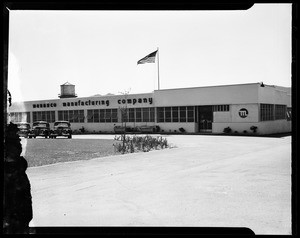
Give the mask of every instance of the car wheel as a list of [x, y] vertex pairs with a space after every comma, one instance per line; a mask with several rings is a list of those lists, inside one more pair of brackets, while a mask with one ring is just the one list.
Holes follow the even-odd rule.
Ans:
[[69, 135], [68, 138], [72, 138], [72, 135]]

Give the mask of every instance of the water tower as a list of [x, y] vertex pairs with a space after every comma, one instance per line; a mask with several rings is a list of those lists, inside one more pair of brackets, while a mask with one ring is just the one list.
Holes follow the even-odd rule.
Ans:
[[75, 85], [73, 85], [68, 82], [65, 83], [61, 85], [60, 84], [61, 90], [61, 94], [58, 94], [59, 98], [75, 98], [78, 96], [75, 93]]

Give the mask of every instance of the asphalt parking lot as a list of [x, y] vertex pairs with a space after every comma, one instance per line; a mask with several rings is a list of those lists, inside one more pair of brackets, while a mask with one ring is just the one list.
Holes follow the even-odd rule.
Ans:
[[[112, 155], [104, 157], [28, 168], [27, 173], [31, 183], [34, 215], [30, 225], [35, 226], [166, 226], [193, 227], [248, 227], [257, 234], [291, 234], [291, 137], [275, 138], [249, 137], [209, 136], [188, 136], [173, 135], [165, 137], [175, 148], [143, 153], [139, 153], [120, 155]], [[85, 143], [102, 139], [112, 140], [115, 135], [74, 135], [74, 141], [79, 140]], [[68, 140], [59, 140], [63, 142]]]

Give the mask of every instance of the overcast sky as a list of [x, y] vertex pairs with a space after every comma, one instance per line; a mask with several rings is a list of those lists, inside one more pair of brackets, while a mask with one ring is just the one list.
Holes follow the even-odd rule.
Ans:
[[36, 11], [18, 10], [10, 11], [9, 28], [9, 61], [8, 88], [12, 94], [13, 101], [22, 101], [56, 99], [60, 91], [60, 85], [68, 82], [75, 85], [75, 90], [78, 97], [86, 97], [98, 94], [104, 95], [108, 93], [119, 94], [130, 89], [130, 93], [147, 93], [157, 89], [158, 73], [157, 62], [137, 65], [137, 61], [159, 48], [159, 65], [160, 89], [195, 87], [218, 85], [263, 82], [267, 84], [291, 87], [291, 36], [292, 4], [255, 4], [251, 9], [244, 11]]

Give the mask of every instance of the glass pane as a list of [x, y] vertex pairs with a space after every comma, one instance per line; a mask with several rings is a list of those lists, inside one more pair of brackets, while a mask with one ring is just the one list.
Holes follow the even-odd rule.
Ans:
[[150, 122], [154, 122], [155, 118], [155, 112], [154, 108], [150, 108]]
[[143, 113], [143, 122], [149, 122], [150, 117], [149, 116], [149, 108], [144, 108], [142, 109]]
[[172, 118], [173, 122], [178, 122], [179, 121], [178, 118], [178, 107], [172, 107]]
[[186, 122], [186, 107], [180, 107], [180, 122]]
[[136, 108], [136, 122], [141, 122], [142, 121], [142, 117], [141, 108]]
[[100, 122], [105, 122], [105, 109], [100, 109]]
[[105, 109], [106, 114], [105, 117], [105, 121], [107, 122], [111, 122], [111, 109]]
[[171, 122], [171, 107], [165, 107], [165, 122]]
[[94, 122], [99, 122], [99, 110], [97, 109], [93, 111], [94, 113]]
[[93, 110], [88, 110], [87, 113], [87, 121], [89, 122], [93, 122]]

